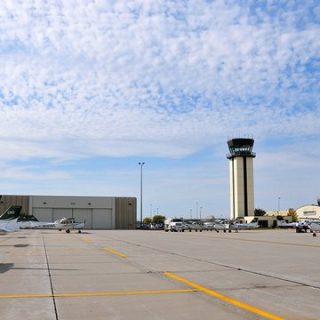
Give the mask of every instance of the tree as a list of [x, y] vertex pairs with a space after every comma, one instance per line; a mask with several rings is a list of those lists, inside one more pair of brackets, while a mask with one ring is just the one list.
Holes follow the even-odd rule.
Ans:
[[299, 221], [298, 220], [298, 216], [295, 210], [296, 209], [290, 208], [288, 210], [288, 216], [291, 216], [292, 217], [292, 221], [295, 222]]
[[264, 216], [266, 213], [266, 211], [262, 209], [256, 208], [254, 211], [254, 215], [257, 216]]
[[152, 223], [157, 224], [163, 224], [166, 218], [164, 217], [166, 216], [159, 215], [155, 215], [154, 217], [153, 215]]
[[146, 224], [150, 224], [152, 221], [153, 220], [149, 217], [145, 217], [143, 220], [143, 223]]

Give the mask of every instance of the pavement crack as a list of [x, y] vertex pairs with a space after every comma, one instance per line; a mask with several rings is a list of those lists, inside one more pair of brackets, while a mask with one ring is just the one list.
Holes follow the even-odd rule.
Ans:
[[319, 290], [320, 286], [314, 285], [300, 281], [295, 280], [282, 277], [275, 275], [243, 268], [236, 266], [218, 262], [208, 260], [200, 258], [193, 257], [183, 254], [162, 249], [152, 247], [147, 245], [143, 245], [128, 241], [124, 240], [120, 240], [115, 238], [110, 238], [110, 239], [135, 246], [143, 247], [144, 248], [151, 249], [155, 251], [176, 256], [181, 257], [195, 261], [208, 263], [209, 264], [226, 268], [232, 270], [258, 275], [264, 277], [278, 280], [293, 284], [311, 288]]
[[47, 268], [49, 277], [50, 285], [51, 292], [52, 296], [53, 303], [55, 315], [56, 320], [59, 320], [56, 303], [55, 296], [54, 292], [53, 287], [52, 277], [49, 263], [48, 259], [48, 255], [47, 253], [45, 241], [43, 236], [42, 234], [42, 239], [45, 255]]

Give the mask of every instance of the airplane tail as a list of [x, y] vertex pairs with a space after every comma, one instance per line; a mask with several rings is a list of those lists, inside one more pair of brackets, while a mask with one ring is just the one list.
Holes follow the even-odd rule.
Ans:
[[23, 206], [17, 205], [12, 205], [0, 216], [0, 220], [10, 220], [17, 219], [19, 217], [22, 207]]

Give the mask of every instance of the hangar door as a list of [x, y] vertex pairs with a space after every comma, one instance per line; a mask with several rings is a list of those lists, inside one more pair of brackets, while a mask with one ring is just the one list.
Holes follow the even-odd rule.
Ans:
[[78, 209], [73, 209], [73, 219], [74, 217], [77, 222], [85, 222], [85, 229], [92, 229], [92, 209], [80, 209], [76, 208]]
[[33, 208], [33, 212], [32, 213], [39, 221], [46, 222], [53, 222], [52, 208]]
[[68, 208], [33, 208], [33, 214], [37, 217], [39, 221], [45, 221], [52, 222], [60, 219], [64, 217], [68, 218], [73, 217], [77, 222], [81, 222], [85, 221], [85, 229], [112, 229], [112, 209], [90, 209]]
[[95, 229], [112, 229], [112, 209], [92, 209], [92, 228]]
[[65, 218], [69, 218], [72, 217], [72, 211], [74, 210], [67, 208], [53, 208], [53, 221], [59, 220], [65, 217]]

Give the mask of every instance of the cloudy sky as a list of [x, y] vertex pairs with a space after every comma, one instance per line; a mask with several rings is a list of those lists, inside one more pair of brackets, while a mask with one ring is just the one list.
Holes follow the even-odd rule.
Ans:
[[157, 212], [170, 216], [195, 216], [202, 209], [202, 215], [228, 216], [229, 212], [227, 141], [231, 137], [248, 136], [255, 138], [255, 206], [267, 210], [285, 209], [315, 202], [320, 193], [320, 5], [318, 0], [293, 1], [275, 0], [206, 0], [1, 0], [0, 5], [0, 143], [0, 194], [31, 194], [119, 196], [140, 196], [140, 169], [138, 162], [143, 160], [144, 202], [144, 217]]

